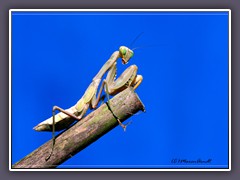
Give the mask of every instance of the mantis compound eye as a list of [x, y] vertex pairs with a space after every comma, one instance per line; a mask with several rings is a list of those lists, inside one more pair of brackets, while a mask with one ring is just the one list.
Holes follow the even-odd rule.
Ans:
[[125, 64], [130, 60], [133, 55], [133, 51], [129, 49], [129, 48], [125, 46], [122, 46], [119, 48], [119, 52], [121, 57], [123, 61], [123, 64]]
[[124, 57], [127, 53], [127, 49], [123, 46], [122, 45], [119, 49], [120, 52]]
[[127, 48], [121, 48], [121, 51], [122, 55], [126, 55], [127, 50], [125, 49]]

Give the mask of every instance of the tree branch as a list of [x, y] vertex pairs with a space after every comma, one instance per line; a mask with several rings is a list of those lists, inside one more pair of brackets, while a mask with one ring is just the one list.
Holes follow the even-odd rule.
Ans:
[[77, 153], [82, 150], [105, 134], [118, 125], [119, 125], [114, 115], [116, 115], [122, 122], [140, 110], [144, 111], [144, 106], [139, 98], [132, 88], [127, 88], [127, 89], [118, 94], [110, 100], [110, 102], [112, 113], [106, 103], [101, 106], [70, 128], [57, 136], [55, 145], [54, 150], [52, 155], [48, 161], [45, 160], [46, 156], [50, 153], [52, 145], [52, 141], [50, 140], [15, 164], [11, 168], [54, 168], [56, 167]]

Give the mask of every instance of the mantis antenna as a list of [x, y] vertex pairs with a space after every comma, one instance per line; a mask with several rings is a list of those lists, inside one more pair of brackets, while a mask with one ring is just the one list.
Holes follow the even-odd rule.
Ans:
[[136, 36], [136, 37], [131, 43], [129, 47], [132, 48], [132, 47], [137, 40], [142, 36], [144, 32], [141, 32], [141, 33]]

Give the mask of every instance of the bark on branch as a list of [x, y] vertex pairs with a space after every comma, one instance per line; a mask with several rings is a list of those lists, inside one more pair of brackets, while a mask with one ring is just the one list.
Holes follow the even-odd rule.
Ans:
[[[52, 141], [50, 140], [34, 151], [12, 166], [12, 168], [54, 168], [56, 167], [77, 153], [82, 150], [105, 134], [118, 125], [119, 125], [117, 121], [112, 113], [106, 103], [105, 103], [73, 126], [58, 136], [57, 136], [55, 145], [53, 153], [51, 157], [48, 161], [45, 160], [46, 156], [50, 153], [52, 145]], [[140, 110], [144, 111], [144, 106], [139, 98], [132, 88], [128, 88], [115, 96], [110, 101], [111, 108], [115, 115], [120, 118], [122, 122]]]

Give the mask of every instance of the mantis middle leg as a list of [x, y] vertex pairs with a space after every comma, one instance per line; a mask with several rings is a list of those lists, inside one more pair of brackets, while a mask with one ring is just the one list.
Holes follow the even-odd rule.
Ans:
[[143, 79], [141, 75], [137, 75], [137, 69], [138, 69], [136, 65], [133, 65], [127, 68], [120, 76], [120, 77], [115, 80], [116, 74], [116, 62], [111, 68], [107, 76], [106, 80], [104, 80], [103, 84], [105, 84], [105, 89], [107, 96], [108, 100], [108, 104], [112, 113], [124, 130], [125, 131], [128, 124], [127, 125], [123, 125], [121, 122], [121, 121], [112, 111], [109, 99], [109, 95], [114, 95], [119, 92], [123, 91], [125, 89], [130, 86], [134, 88], [135, 89], [139, 86]]

